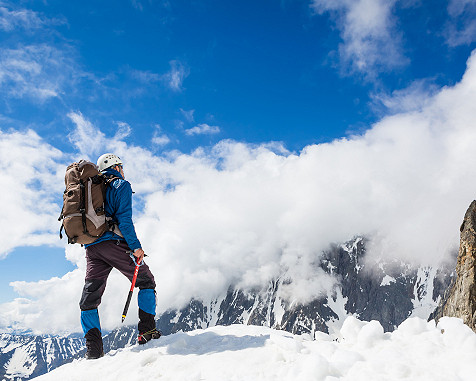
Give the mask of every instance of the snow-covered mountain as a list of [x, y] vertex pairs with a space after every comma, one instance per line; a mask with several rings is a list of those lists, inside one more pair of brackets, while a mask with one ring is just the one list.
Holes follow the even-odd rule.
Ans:
[[416, 316], [426, 319], [436, 307], [440, 298], [453, 278], [453, 271], [449, 269], [420, 268], [416, 269], [407, 264], [397, 262], [393, 263], [376, 262], [370, 264], [364, 261], [365, 251], [365, 238], [359, 237], [342, 245], [335, 245], [323, 254], [318, 265], [325, 271], [338, 279], [338, 286], [330, 292], [305, 304], [287, 301], [283, 296], [283, 287], [287, 281], [286, 274], [272, 281], [265, 288], [245, 291], [231, 286], [225, 295], [211, 301], [192, 300], [186, 307], [179, 311], [169, 311], [161, 316], [159, 323], [160, 329], [166, 334], [217, 325], [244, 324], [260, 325], [284, 330], [295, 334], [310, 333], [317, 331], [328, 332], [338, 321], [342, 322], [349, 315], [353, 315], [364, 321], [378, 320], [386, 331], [392, 331], [409, 316]]
[[42, 336], [22, 335], [0, 334], [0, 377], [4, 380], [20, 380], [32, 378], [45, 373], [69, 361], [84, 348], [83, 340], [79, 338]]
[[[349, 314], [364, 321], [377, 320], [386, 332], [391, 332], [409, 317], [427, 318], [436, 307], [440, 299], [453, 277], [451, 269], [413, 268], [407, 264], [364, 261], [366, 240], [360, 236], [342, 245], [334, 245], [327, 250], [316, 265], [337, 279], [337, 286], [331, 291], [305, 304], [290, 301], [285, 298], [283, 289], [290, 280], [285, 273], [261, 289], [245, 290], [230, 286], [227, 292], [214, 300], [191, 300], [189, 304], [180, 310], [170, 310], [159, 317], [158, 328], [166, 335], [223, 325], [240, 324], [262, 326], [283, 330], [295, 334], [309, 334], [313, 336], [317, 331], [331, 333], [338, 330]], [[7, 379], [26, 379], [46, 372], [65, 361], [85, 354], [82, 342], [75, 338], [55, 338], [61, 345], [53, 346], [54, 350], [44, 351], [32, 348], [30, 343], [35, 340], [42, 341], [41, 337], [15, 337], [19, 345], [8, 347], [9, 335], [2, 335], [0, 360], [0, 375]], [[137, 332], [134, 327], [122, 327], [104, 336], [105, 353], [136, 343]]]
[[307, 334], [299, 335], [266, 327], [240, 325], [220, 326], [169, 335], [140, 347], [136, 345], [115, 351], [98, 360], [77, 360], [40, 377], [37, 381], [130, 380], [195, 380], [212, 381], [233, 380], [238, 381], [261, 380], [318, 380], [323, 381], [420, 380], [445, 381], [449, 380], [472, 381], [476, 372], [476, 334], [458, 318], [444, 318], [437, 324], [418, 318], [408, 319], [391, 333], [384, 333], [383, 327], [376, 321], [363, 322], [353, 317], [347, 317], [341, 329], [332, 334], [316, 332], [315, 337]]

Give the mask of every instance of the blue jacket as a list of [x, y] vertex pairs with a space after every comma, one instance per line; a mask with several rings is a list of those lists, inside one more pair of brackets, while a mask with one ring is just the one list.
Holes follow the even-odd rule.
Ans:
[[141, 247], [140, 241], [138, 240], [132, 220], [132, 189], [130, 184], [128, 181], [124, 180], [120, 173], [110, 167], [102, 172], [107, 175], [113, 175], [119, 178], [112, 181], [106, 189], [105, 200], [105, 210], [106, 216], [111, 217], [118, 225], [118, 227], [124, 238], [121, 237], [110, 231], [105, 232], [103, 235], [94, 242], [84, 246], [86, 247], [108, 240], [125, 240], [131, 250], [134, 251]]

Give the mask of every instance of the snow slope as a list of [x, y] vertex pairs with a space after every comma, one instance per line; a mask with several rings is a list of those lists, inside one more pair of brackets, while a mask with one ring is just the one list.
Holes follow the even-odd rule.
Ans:
[[384, 333], [382, 326], [377, 321], [363, 322], [348, 316], [340, 330], [328, 335], [317, 331], [315, 339], [307, 335], [298, 336], [264, 327], [240, 325], [220, 326], [184, 333], [177, 333], [140, 347], [136, 345], [113, 352], [99, 360], [76, 360], [35, 379], [39, 381], [74, 380], [211, 380], [323, 380], [327, 381], [344, 380], [354, 381], [419, 380], [455, 380], [468, 381], [476, 379], [476, 335], [457, 318], [443, 318], [438, 325], [419, 318], [412, 318], [405, 321], [393, 333]]

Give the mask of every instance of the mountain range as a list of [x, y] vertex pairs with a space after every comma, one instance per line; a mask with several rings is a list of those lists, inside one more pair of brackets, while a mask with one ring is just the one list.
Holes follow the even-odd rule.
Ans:
[[[330, 292], [321, 295], [306, 303], [293, 302], [285, 298], [284, 288], [291, 280], [284, 273], [264, 287], [251, 290], [240, 289], [231, 285], [225, 294], [213, 300], [192, 300], [180, 310], [168, 310], [157, 319], [157, 326], [164, 335], [219, 325], [241, 324], [265, 326], [298, 334], [308, 333], [312, 335], [317, 331], [328, 333], [339, 328], [346, 317], [352, 315], [364, 321], [378, 320], [386, 332], [394, 331], [406, 318], [414, 316], [427, 319], [437, 306], [446, 290], [455, 277], [454, 266], [434, 268], [430, 267], [415, 268], [408, 264], [397, 261], [388, 262], [380, 261], [369, 262], [364, 260], [367, 240], [363, 237], [356, 237], [348, 242], [338, 245], [333, 245], [321, 255], [317, 266], [337, 279], [337, 286]], [[84, 355], [85, 349], [83, 339], [76, 337], [61, 337], [0, 334], [0, 375], [3, 380], [27, 380], [47, 372], [58, 366]], [[137, 336], [137, 329], [131, 325], [114, 330], [103, 337], [105, 353], [134, 344]]]

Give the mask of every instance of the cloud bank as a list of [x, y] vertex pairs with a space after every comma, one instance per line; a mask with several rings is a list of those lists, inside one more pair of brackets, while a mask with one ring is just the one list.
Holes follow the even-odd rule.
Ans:
[[[360, 233], [372, 239], [368, 255], [374, 258], [405, 260], [417, 265], [439, 265], [457, 248], [460, 222], [476, 191], [476, 121], [476, 53], [472, 53], [463, 79], [454, 86], [441, 89], [414, 107], [382, 119], [362, 135], [343, 138], [329, 143], [308, 146], [298, 153], [290, 153], [276, 144], [255, 145], [224, 140], [212, 147], [199, 149], [190, 154], [171, 152], [158, 156], [143, 148], [127, 144], [124, 133], [109, 139], [81, 114], [71, 112], [70, 117], [77, 131], [74, 144], [80, 156], [95, 160], [102, 152], [113, 151], [124, 160], [127, 179], [131, 181], [134, 191], [136, 228], [148, 257], [147, 261], [156, 278], [160, 311], [181, 306], [191, 298], [214, 298], [225, 292], [229, 284], [245, 287], [258, 287], [284, 273], [294, 281], [288, 289], [289, 299], [305, 301], [332, 287], [336, 281], [311, 266], [331, 243], [345, 241]], [[75, 300], [79, 300], [84, 274], [84, 254], [81, 248], [69, 246], [66, 250], [67, 258], [78, 265], [78, 269], [64, 276], [41, 282], [14, 282], [14, 287], [24, 297], [0, 306], [0, 326], [35, 327], [38, 331], [79, 330], [79, 311]], [[22, 134], [14, 131], [2, 133], [2, 169], [1, 178], [14, 181], [10, 166], [3, 164], [5, 157], [12, 166], [23, 162], [18, 156], [25, 146], [36, 155], [19, 169], [31, 168], [17, 188], [2, 187], [2, 198], [12, 198], [16, 192], [32, 202], [41, 202], [41, 197], [35, 199], [29, 179], [50, 173], [56, 189], [63, 186], [55, 171], [61, 162], [61, 154], [33, 133]], [[100, 310], [103, 328], [111, 329], [117, 326], [128, 287], [126, 279], [113, 271]], [[38, 233], [34, 225], [23, 232], [23, 219], [17, 219], [3, 239], [13, 249], [24, 238]], [[52, 198], [41, 211], [56, 216]], [[44, 196], [50, 194], [51, 186], [41, 183], [37, 186]], [[21, 203], [10, 215], [25, 213], [28, 209]], [[127, 322], [133, 324], [137, 318], [131, 312]], [[91, 145], [90, 133], [96, 134], [97, 141]], [[53, 299], [49, 291], [53, 286], [57, 291]], [[54, 326], [45, 316], [56, 318]], [[39, 210], [30, 212], [34, 221]], [[41, 214], [37, 220], [49, 217]]]
[[33, 131], [29, 130], [23, 132], [12, 130], [4, 131], [0, 128], [0, 177], [2, 186], [0, 188], [0, 198], [2, 202], [2, 217], [0, 221], [0, 259], [6, 255], [15, 248], [21, 246], [33, 246], [45, 244], [57, 244], [57, 218], [55, 214], [59, 215], [57, 199], [62, 192], [61, 185], [61, 176], [64, 176], [64, 169], [60, 162], [65, 158], [61, 152], [47, 143]]

